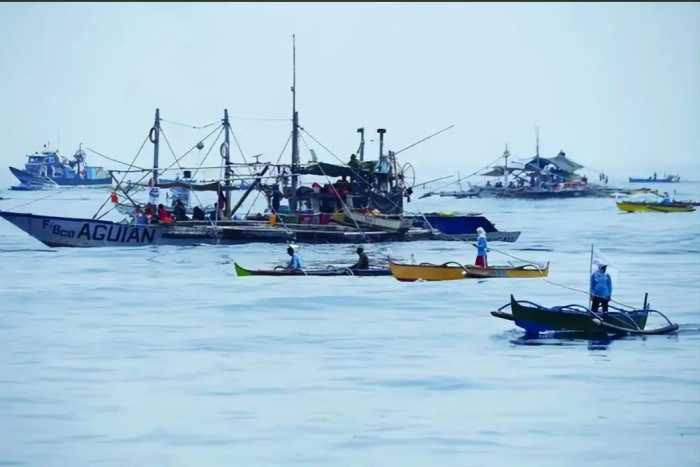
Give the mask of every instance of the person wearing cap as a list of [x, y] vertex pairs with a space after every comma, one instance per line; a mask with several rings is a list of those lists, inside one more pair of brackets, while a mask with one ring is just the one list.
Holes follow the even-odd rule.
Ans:
[[477, 249], [477, 255], [475, 263], [476, 266], [485, 268], [488, 267], [487, 257], [488, 245], [486, 237], [486, 231], [481, 227], [476, 228], [477, 236], [477, 242], [473, 244]]
[[355, 250], [359, 257], [357, 262], [349, 268], [351, 269], [369, 269], [369, 259], [362, 247], [359, 247]]
[[595, 314], [602, 305], [603, 314], [608, 312], [608, 305], [611, 298], [612, 290], [612, 283], [610, 275], [606, 271], [607, 265], [599, 263], [598, 270], [591, 275], [590, 287], [590, 291], [592, 302], [591, 309]]
[[286, 268], [288, 270], [298, 270], [302, 269], [301, 261], [298, 255], [292, 246], [288, 246], [287, 252], [290, 257], [289, 261]]

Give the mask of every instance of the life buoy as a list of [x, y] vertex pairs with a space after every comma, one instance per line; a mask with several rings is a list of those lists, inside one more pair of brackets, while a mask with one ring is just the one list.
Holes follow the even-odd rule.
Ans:
[[225, 159], [228, 157], [229, 153], [229, 147], [227, 143], [226, 142], [222, 142], [220, 148], [220, 153], [221, 157]]
[[110, 197], [112, 202], [116, 204], [119, 201], [118, 196], [116, 192], [111, 192], [111, 193]]
[[149, 132], [149, 136], [148, 136], [150, 141], [155, 144], [155, 143], [157, 140], [157, 130], [155, 126], [151, 128]]

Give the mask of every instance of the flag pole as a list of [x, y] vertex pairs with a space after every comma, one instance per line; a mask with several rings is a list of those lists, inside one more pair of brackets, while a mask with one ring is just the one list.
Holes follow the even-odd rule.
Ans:
[[589, 299], [588, 306], [589, 310], [591, 309], [592, 305], [592, 293], [590, 285], [591, 278], [592, 274], [593, 260], [593, 244], [591, 244], [590, 260], [589, 267], [589, 271], [587, 279], [588, 286], [589, 292]]

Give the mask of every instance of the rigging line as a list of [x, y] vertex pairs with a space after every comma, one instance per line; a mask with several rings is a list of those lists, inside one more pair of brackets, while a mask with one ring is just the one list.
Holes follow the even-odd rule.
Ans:
[[199, 172], [204, 163], [213, 149], [216, 145], [224, 129], [223, 126], [219, 126], [219, 132], [214, 140], [211, 145], [205, 156], [202, 160], [192, 176], [193, 180]]
[[283, 121], [290, 122], [293, 120], [287, 117], [251, 117], [233, 116], [229, 116], [229, 119], [243, 120], [256, 121]]
[[[171, 153], [181, 172], [183, 171], [183, 169], [179, 162], [175, 153], [165, 133], [161, 127], [161, 132]], [[199, 197], [196, 191], [194, 190], [190, 190], [194, 195], [199, 205], [202, 205], [201, 199]]]
[[[14, 206], [8, 208], [9, 210], [13, 210], [30, 205], [36, 202], [41, 201], [50, 197], [55, 197], [56, 193], [55, 192], [51, 192], [45, 196], [41, 197], [31, 200], [28, 202], [24, 203]], [[72, 190], [73, 189], [79, 187], [77, 186], [70, 186], [68, 187], [62, 187], [62, 189]], [[53, 190], [48, 190], [51, 191]]]
[[[128, 170], [122, 176], [121, 180], [117, 181], [116, 178], [112, 174], [112, 178], [117, 182], [116, 186], [113, 191], [122, 190], [125, 195], [128, 199], [128, 188], [125, 192], [121, 187], [128, 174]], [[134, 163], [141, 153], [146, 143], [149, 139], [149, 134], [147, 134], [131, 162], [128, 169], [129, 171], [134, 165]], [[91, 218], [95, 219], [103, 208], [106, 203], [105, 201], [95, 213]], [[139, 181], [143, 179], [149, 173], [147, 172]], [[110, 193], [108, 200], [112, 198]]]
[[[557, 283], [543, 276], [544, 281], [556, 286], [562, 287], [570, 290], [580, 292], [587, 295], [590, 293], [584, 290], [564, 285], [564, 284]], [[516, 257], [498, 249], [490, 247], [487, 249], [489, 249], [510, 257], [517, 260], [535, 265], [539, 270], [539, 268], [535, 262]], [[611, 299], [610, 302], [630, 308], [634, 308], [633, 306]]]
[[425, 141], [446, 131], [447, 131], [455, 126], [455, 124], [453, 124], [449, 126], [430, 135], [426, 137], [425, 137], [418, 141], [395, 152], [393, 153], [396, 155], [421, 143]]
[[178, 122], [176, 121], [172, 121], [161, 118], [160, 121], [163, 122], [193, 129], [205, 129], [217, 124], [219, 122], [217, 121], [203, 125], [195, 125]]
[[[203, 138], [200, 140], [180, 157], [176, 159], [176, 163], [180, 160], [181, 160], [195, 149], [196, 149], [198, 145], [208, 139], [211, 135], [215, 133], [217, 129], [223, 130], [223, 125], [219, 126], [213, 130]], [[171, 163], [166, 169], [164, 169], [162, 173], [164, 173], [175, 165], [175, 163]], [[218, 141], [218, 136], [217, 139]], [[202, 165], [201, 163], [200, 166]]]
[[485, 169], [490, 167], [500, 159], [504, 157], [501, 155], [485, 166], [466, 176], [462, 177], [458, 177], [457, 180], [448, 183], [437, 188], [431, 191], [436, 192], [445, 188], [449, 186], [457, 184], [464, 180], [465, 180], [477, 174], [481, 171]]
[[231, 128], [231, 134], [233, 137], [234, 141], [236, 144], [243, 159], [246, 164], [248, 163], [242, 148], [234, 131]]
[[292, 137], [292, 132], [290, 132], [288, 136], [287, 140], [281, 151], [275, 164], [275, 166], [278, 166], [281, 159]]
[[135, 167], [138, 169], [145, 170], [149, 170], [139, 167], [132, 164], [128, 164], [119, 160], [112, 158], [101, 153], [91, 148], [86, 146], [85, 148], [90, 151], [97, 155], [113, 162], [131, 167]]

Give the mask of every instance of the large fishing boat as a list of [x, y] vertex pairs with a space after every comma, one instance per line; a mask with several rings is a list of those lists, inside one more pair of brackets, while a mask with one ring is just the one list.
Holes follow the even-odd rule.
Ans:
[[[296, 74], [294, 65], [292, 88], [292, 130], [284, 151], [291, 140], [291, 164], [265, 162], [235, 163], [231, 160], [230, 150], [233, 134], [227, 108], [219, 125], [181, 156], [176, 155], [164, 132], [159, 108], [147, 138], [153, 145], [153, 168], [136, 167], [132, 162], [127, 170], [113, 171], [114, 175], [125, 174], [111, 193], [112, 209], [103, 210], [110, 200], [106, 200], [91, 219], [75, 219], [20, 213], [0, 212], [1, 216], [44, 243], [53, 246], [90, 246], [155, 244], [269, 242], [347, 243], [426, 240], [464, 240], [435, 228], [422, 214], [407, 214], [403, 202], [408, 202], [415, 186], [415, 173], [410, 163], [400, 163], [397, 155], [451, 128], [447, 127], [396, 151], [384, 150], [385, 129], [378, 129], [379, 153], [377, 160], [365, 160], [365, 134], [363, 128], [358, 129], [361, 145], [346, 164], [299, 124], [299, 114], [296, 108]], [[203, 167], [182, 167], [179, 160], [196, 149], [201, 150], [208, 146], [207, 155], [216, 147], [223, 162], [207, 168], [222, 171], [224, 176], [212, 181], [196, 183], [191, 180], [166, 181], [162, 178], [173, 171], [196, 170], [192, 177]], [[186, 206], [179, 206], [179, 213], [164, 205], [156, 216], [156, 208], [160, 203], [160, 190], [177, 188], [190, 192], [214, 192], [218, 200], [211, 208], [188, 211]], [[301, 163], [298, 143], [301, 131], [338, 160], [341, 164], [320, 163], [313, 154], [310, 163]], [[254, 191], [266, 194], [268, 208], [266, 214], [240, 215], [239, 210]], [[161, 137], [165, 140], [174, 160], [168, 167], [160, 167]], [[100, 220], [114, 208], [128, 217], [118, 224]], [[149, 202], [135, 201], [132, 189], [148, 189]], [[248, 186], [234, 205], [231, 194], [243, 181]], [[135, 174], [141, 178], [125, 186], [124, 177]], [[308, 186], [302, 185], [302, 177], [315, 177], [316, 182]], [[113, 232], [103, 236], [105, 227]], [[141, 154], [142, 145], [134, 160]], [[463, 231], [466, 236], [473, 232]]]
[[58, 150], [48, 150], [45, 144], [43, 152], [26, 155], [28, 159], [24, 170], [9, 166], [10, 171], [22, 184], [11, 188], [20, 190], [37, 189], [59, 186], [84, 186], [111, 185], [112, 181], [110, 174], [101, 167], [86, 165], [86, 154], [80, 146], [70, 160], [60, 155]]

